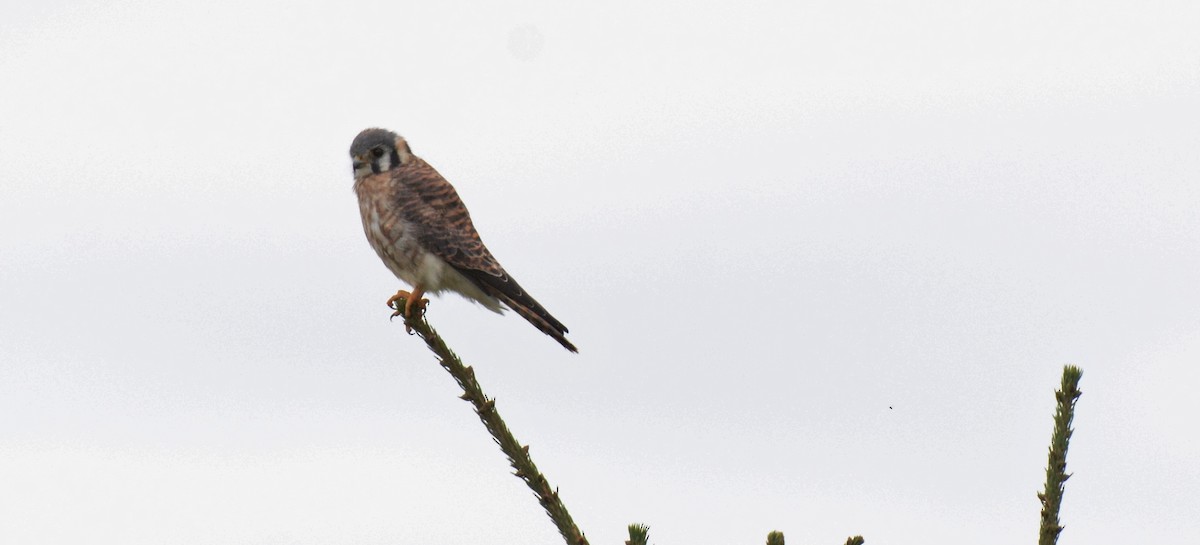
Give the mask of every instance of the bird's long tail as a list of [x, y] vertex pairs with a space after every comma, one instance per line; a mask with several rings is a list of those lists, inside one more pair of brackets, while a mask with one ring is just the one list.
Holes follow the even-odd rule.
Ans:
[[564, 325], [552, 316], [535, 300], [525, 294], [521, 302], [503, 293], [495, 292], [495, 296], [541, 331], [554, 339], [570, 352], [577, 353], [578, 349], [564, 337], [568, 330]]
[[565, 348], [576, 354], [578, 350], [565, 336], [569, 329], [547, 312], [545, 308], [529, 295], [514, 279], [501, 269], [495, 274], [475, 269], [460, 270], [487, 294], [497, 299], [516, 312], [541, 331], [553, 338]]

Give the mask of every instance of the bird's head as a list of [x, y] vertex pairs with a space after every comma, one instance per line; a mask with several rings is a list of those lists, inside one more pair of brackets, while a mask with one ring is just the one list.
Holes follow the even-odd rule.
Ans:
[[350, 150], [355, 178], [360, 179], [370, 175], [385, 172], [398, 167], [412, 160], [411, 150], [404, 138], [386, 129], [370, 128], [359, 133], [352, 143]]

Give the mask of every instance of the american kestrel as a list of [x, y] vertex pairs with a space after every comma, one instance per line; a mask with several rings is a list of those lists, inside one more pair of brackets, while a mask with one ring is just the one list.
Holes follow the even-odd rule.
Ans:
[[372, 128], [362, 131], [353, 141], [349, 152], [353, 161], [354, 189], [358, 198], [364, 231], [369, 242], [388, 268], [400, 279], [412, 286], [412, 292], [400, 291], [387, 302], [397, 310], [393, 316], [410, 316], [425, 309], [424, 294], [451, 290], [498, 313], [509, 307], [572, 352], [578, 351], [565, 337], [568, 328], [552, 316], [505, 271], [484, 245], [472, 222], [468, 212], [452, 185], [425, 161], [414, 155], [403, 137], [384, 129]]

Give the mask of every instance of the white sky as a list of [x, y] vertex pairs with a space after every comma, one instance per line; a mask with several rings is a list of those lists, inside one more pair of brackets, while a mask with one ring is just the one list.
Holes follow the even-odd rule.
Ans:
[[647, 522], [656, 544], [759, 543], [775, 528], [795, 543], [838, 543], [858, 532], [875, 544], [1034, 542], [1055, 388], [1064, 363], [1085, 368], [1064, 511], [1063, 544], [1200, 542], [1200, 365], [1200, 8], [1193, 2], [790, 2], [755, 6], [733, 3], [409, 3], [63, 1], [0, 6], [0, 543], [363, 543], [555, 543], [556, 532], [423, 345], [388, 320], [383, 301], [399, 287], [362, 238], [346, 152], [353, 135], [369, 125], [394, 129], [457, 186], [489, 246], [509, 271], [570, 328], [582, 354], [573, 357], [515, 315], [498, 317], [453, 296], [433, 301], [428, 316], [469, 364], [594, 543], [622, 543], [628, 522]]

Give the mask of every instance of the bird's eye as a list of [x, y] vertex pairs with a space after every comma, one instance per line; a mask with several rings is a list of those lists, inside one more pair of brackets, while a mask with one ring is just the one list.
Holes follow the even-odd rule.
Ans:
[[372, 156], [378, 158], [383, 156], [385, 152], [382, 148], [375, 148], [371, 150], [371, 152]]

